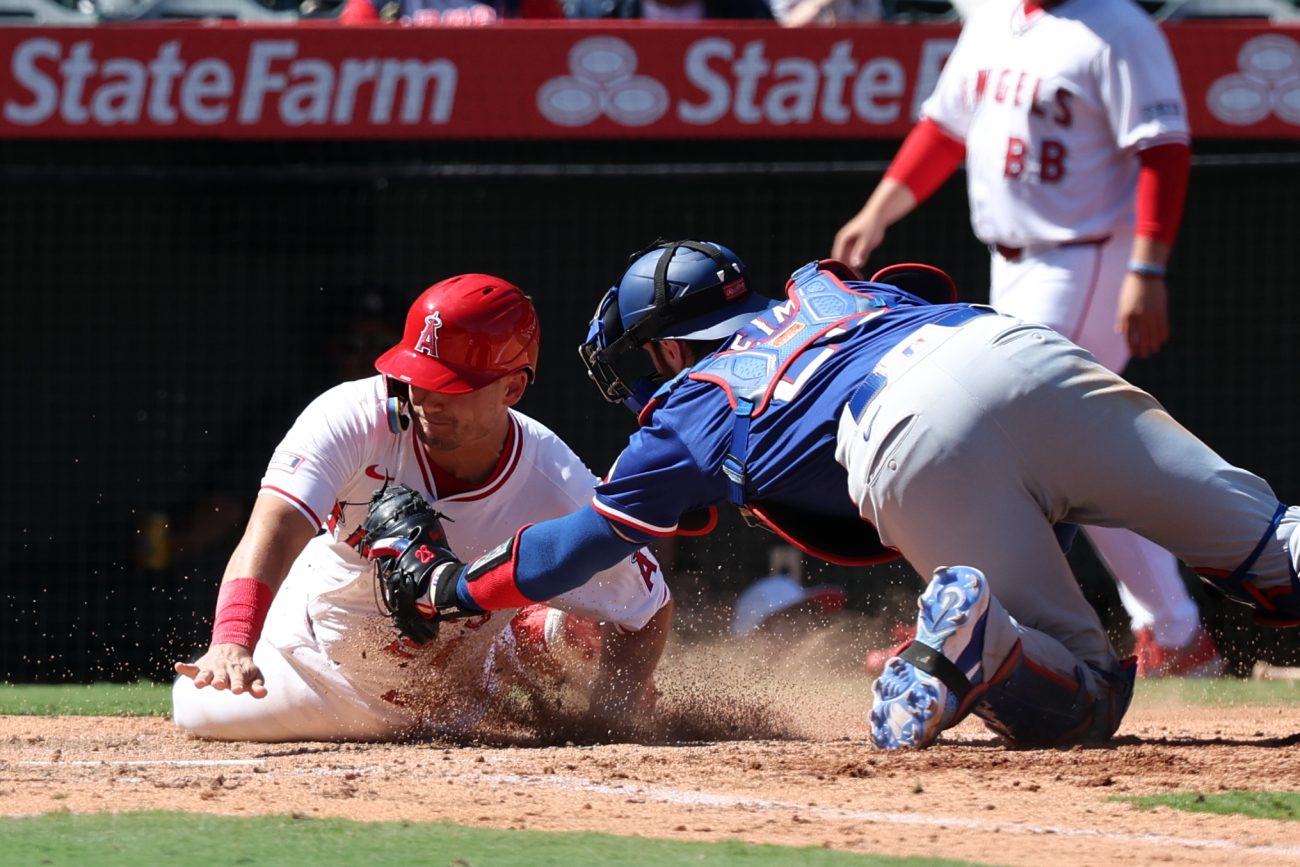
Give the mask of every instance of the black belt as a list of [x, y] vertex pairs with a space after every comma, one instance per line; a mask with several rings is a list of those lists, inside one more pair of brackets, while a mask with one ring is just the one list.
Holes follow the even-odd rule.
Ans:
[[[1077, 239], [1044, 244], [1045, 247], [1071, 247], [1101, 245], [1110, 240], [1110, 234], [1101, 237]], [[1024, 253], [1026, 247], [1015, 247], [996, 243], [988, 246], [1006, 260], [1012, 262], [1017, 261]]]
[[[862, 412], [887, 381], [887, 377], [874, 369], [854, 391], [849, 398], [847, 405], [855, 421], [860, 421]], [[948, 327], [956, 327], [975, 317], [993, 312], [989, 307], [960, 307], [944, 315], [930, 324]]]

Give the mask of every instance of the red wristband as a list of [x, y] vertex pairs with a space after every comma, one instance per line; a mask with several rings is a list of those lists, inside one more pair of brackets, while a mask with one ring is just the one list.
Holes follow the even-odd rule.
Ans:
[[519, 538], [525, 530], [532, 525], [528, 524], [518, 530], [514, 537], [469, 564], [465, 571], [466, 588], [475, 605], [485, 611], [489, 611], [523, 607], [537, 601], [525, 597], [517, 586], [517, 550]]
[[268, 611], [274, 596], [274, 590], [254, 577], [232, 579], [224, 582], [219, 591], [211, 644], [236, 644], [251, 650], [259, 637]]

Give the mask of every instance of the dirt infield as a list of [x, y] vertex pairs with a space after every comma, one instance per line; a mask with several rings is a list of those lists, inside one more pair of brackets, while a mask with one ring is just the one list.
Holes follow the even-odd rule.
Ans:
[[[468, 825], [541, 830], [587, 830], [675, 839], [734, 839], [885, 854], [940, 856], [997, 864], [1300, 863], [1300, 824], [1134, 808], [1111, 798], [1174, 791], [1212, 793], [1224, 790], [1300, 790], [1300, 708], [1195, 708], [1157, 706], [1139, 699], [1113, 744], [1105, 748], [1008, 752], [972, 719], [952, 731], [934, 748], [916, 753], [882, 754], [865, 742], [866, 680], [807, 677], [807, 659], [794, 661], [804, 676], [790, 680], [774, 669], [770, 689], [746, 684], [742, 700], [715, 687], [736, 677], [713, 662], [695, 669], [681, 658], [666, 666], [663, 704], [667, 716], [678, 715], [652, 745], [572, 745], [551, 734], [552, 746], [409, 744], [221, 744], [188, 739], [163, 719], [0, 717], [0, 814], [171, 809], [237, 815], [272, 813], [374, 820], [441, 818]], [[709, 676], [713, 705], [689, 704]], [[697, 739], [681, 740], [690, 720]], [[516, 743], [547, 743], [537, 735]]]

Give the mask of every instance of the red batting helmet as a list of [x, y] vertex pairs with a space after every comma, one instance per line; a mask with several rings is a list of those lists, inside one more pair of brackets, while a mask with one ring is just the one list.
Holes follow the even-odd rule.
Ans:
[[514, 285], [498, 277], [482, 274], [464, 274], [440, 281], [423, 292], [409, 309], [402, 340], [375, 360], [375, 368], [389, 377], [431, 392], [461, 394], [476, 390], [511, 372], [525, 370], [533, 380], [539, 349], [539, 320], [530, 298]]

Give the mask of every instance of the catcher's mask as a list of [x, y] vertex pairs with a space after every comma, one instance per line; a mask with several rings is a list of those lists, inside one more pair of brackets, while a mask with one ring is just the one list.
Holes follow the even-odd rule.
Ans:
[[530, 298], [518, 287], [498, 277], [482, 274], [465, 274], [443, 280], [426, 289], [409, 308], [402, 339], [375, 361], [375, 368], [396, 381], [434, 392], [461, 395], [485, 386], [507, 374], [523, 370], [533, 381], [539, 350], [539, 320]]
[[623, 404], [636, 414], [645, 406], [662, 380], [644, 356], [632, 352], [652, 340], [671, 338], [718, 341], [729, 336], [773, 302], [751, 291], [746, 283], [744, 265], [732, 251], [720, 244], [690, 240], [668, 242], [659, 240], [630, 257], [630, 264], [617, 285], [608, 290], [598, 304], [585, 341], [579, 347], [579, 355], [606, 401]]

